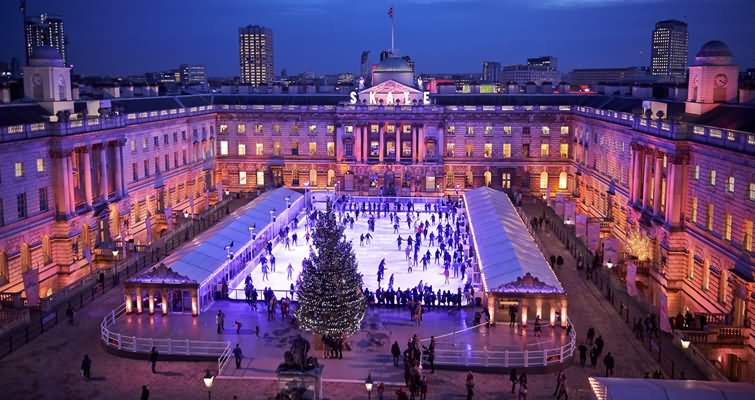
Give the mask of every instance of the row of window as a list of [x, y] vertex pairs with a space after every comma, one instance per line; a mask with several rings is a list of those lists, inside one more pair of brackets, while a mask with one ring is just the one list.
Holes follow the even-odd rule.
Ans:
[[[236, 135], [245, 135], [247, 131], [247, 127], [245, 123], [238, 123], [236, 126]], [[254, 124], [254, 134], [260, 134], [264, 133], [264, 127], [262, 123]], [[227, 134], [229, 131], [229, 124], [220, 124], [218, 130], [219, 134]], [[311, 124], [307, 127], [309, 134], [316, 134], [318, 129], [317, 124]], [[293, 123], [291, 129], [291, 133], [298, 133], [301, 129], [298, 123]], [[281, 130], [281, 124], [273, 124], [272, 129], [273, 133], [280, 134]], [[326, 125], [326, 130], [327, 134], [335, 134], [335, 125]]]
[[[541, 136], [549, 136], [551, 132], [551, 128], [548, 126], [540, 126], [540, 132]], [[483, 132], [485, 136], [489, 136], [493, 135], [494, 130], [493, 126], [489, 125], [484, 127]], [[475, 136], [475, 127], [471, 126], [466, 126], [466, 136]], [[456, 131], [456, 127], [453, 125], [449, 125], [446, 129], [447, 135], [455, 135]], [[569, 135], [569, 126], [560, 126], [560, 135]], [[512, 131], [512, 126], [503, 126], [503, 135], [511, 135]], [[527, 127], [522, 127], [522, 135], [529, 135], [531, 127], [525, 126]]]
[[[566, 142], [559, 144], [559, 157], [566, 160], [569, 156], [569, 146]], [[483, 144], [483, 157], [488, 159], [493, 158], [493, 145], [489, 143]], [[503, 143], [501, 158], [512, 158], [512, 148], [510, 143]], [[543, 142], [540, 146], [540, 157], [550, 157], [551, 153], [551, 145]], [[456, 157], [456, 143], [446, 143], [446, 157]], [[474, 157], [473, 144], [468, 143], [465, 147], [464, 157]], [[522, 144], [522, 157], [530, 157], [530, 148], [529, 144]]]
[[[291, 143], [290, 151], [290, 155], [295, 156], [301, 155], [300, 150], [300, 144], [297, 140]], [[220, 142], [220, 155], [225, 156], [229, 155], [229, 145], [228, 141], [222, 140]], [[264, 143], [256, 143], [254, 149], [254, 156], [265, 156]], [[335, 146], [334, 142], [326, 142], [327, 157], [335, 157]], [[308, 154], [311, 156], [317, 156], [317, 142], [308, 142]], [[236, 155], [243, 156], [247, 154], [246, 144], [238, 143]], [[281, 145], [279, 141], [275, 141], [273, 144], [273, 156], [281, 156]]]
[[[176, 145], [179, 141], [179, 133], [175, 130], [172, 135], [166, 134], [162, 134], [162, 141], [159, 135], [152, 136], [152, 144], [155, 149], [159, 148], [161, 144], [165, 146], [170, 145], [172, 136], [172, 143]], [[142, 136], [141, 147], [143, 151], [149, 150], [150, 136]], [[130, 139], [130, 149], [132, 153], [137, 152], [138, 142], [136, 139]], [[196, 141], [200, 140], [198, 128], [193, 128], [193, 140]], [[188, 138], [186, 130], [181, 130], [180, 137], [182, 142], [186, 142]], [[202, 126], [201, 129], [201, 139], [203, 140], [207, 138], [207, 127]], [[214, 135], [214, 126], [210, 125], [209, 128], [210, 135]]]
[[[743, 230], [742, 247], [748, 251], [752, 251], [753, 231], [753, 223], [750, 219], [743, 222]], [[723, 239], [727, 241], [732, 241], [732, 231], [733, 217], [731, 213], [727, 212], [724, 216], [724, 223], [722, 235]], [[705, 229], [712, 232], [714, 231], [715, 207], [715, 203], [711, 202], [707, 204], [706, 212]], [[698, 223], [698, 197], [692, 197], [691, 221], [696, 224]]]
[[[29, 216], [28, 201], [27, 192], [23, 192], [16, 195], [16, 204], [17, 218], [22, 219]], [[40, 188], [38, 191], [38, 209], [41, 213], [49, 210], [49, 200], [47, 188]], [[0, 199], [0, 226], [5, 226], [5, 212], [3, 199]]]
[[[14, 177], [21, 178], [25, 176], [25, 165], [23, 161], [18, 161], [14, 163]], [[46, 172], [46, 164], [44, 158], [37, 158], [35, 164], [37, 173], [42, 173]]]
[[[735, 176], [728, 176], [725, 181], [725, 188], [726, 192], [731, 193], [735, 192]], [[715, 169], [711, 169], [708, 174], [708, 178], [707, 179], [710, 186], [717, 186], [717, 173]], [[750, 201], [755, 201], [755, 182], [750, 182], [749, 184], [748, 197]], [[700, 165], [694, 165], [694, 171], [693, 176], [694, 180], [699, 181], [701, 174], [701, 170]]]

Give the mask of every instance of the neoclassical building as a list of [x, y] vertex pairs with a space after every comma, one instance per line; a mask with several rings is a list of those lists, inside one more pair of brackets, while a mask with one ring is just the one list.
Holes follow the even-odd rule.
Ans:
[[710, 357], [735, 378], [753, 365], [755, 311], [752, 238], [755, 215], [755, 106], [736, 103], [738, 69], [724, 43], [710, 42], [701, 49], [691, 70], [687, 103], [593, 94], [430, 94], [413, 78], [412, 68], [402, 59], [390, 58], [373, 69], [373, 86], [335, 94], [200, 95], [81, 101], [72, 101], [69, 72], [55, 55], [40, 48], [26, 72], [26, 101], [0, 107], [0, 292], [23, 292], [25, 272], [39, 273], [40, 296], [48, 296], [94, 268], [110, 265], [113, 250], [124, 246], [146, 244], [158, 237], [186, 212], [196, 215], [226, 192], [253, 192], [279, 186], [333, 190], [346, 194], [398, 196], [444, 194], [484, 186], [575, 202], [576, 211], [599, 223], [601, 240], [612, 238], [621, 243], [619, 262], [634, 256], [644, 261], [637, 272], [643, 298], [655, 305], [661, 292], [668, 300], [668, 315], [690, 310], [744, 331], [743, 341], [714, 343]]

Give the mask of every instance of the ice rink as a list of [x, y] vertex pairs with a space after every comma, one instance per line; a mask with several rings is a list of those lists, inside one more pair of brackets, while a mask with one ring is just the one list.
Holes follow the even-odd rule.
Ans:
[[[378, 289], [377, 270], [381, 259], [385, 258], [386, 264], [384, 279], [381, 284], [382, 289], [387, 288], [391, 274], [395, 275], [393, 289], [404, 289], [418, 285], [421, 280], [424, 285], [430, 284], [435, 292], [439, 289], [455, 292], [459, 288], [463, 288], [465, 282], [458, 277], [454, 278], [451, 270], [448, 284], [444, 283], [442, 256], [439, 264], [435, 264], [434, 255], [437, 244], [429, 248], [429, 239], [423, 239], [420, 251], [420, 257], [429, 249], [432, 255], [427, 271], [423, 271], [421, 260], [409, 273], [405, 250], [407, 237], [415, 233], [414, 227], [408, 227], [406, 223], [406, 212], [402, 210], [399, 214], [401, 221], [398, 234], [394, 234], [393, 225], [384, 214], [375, 220], [375, 229], [371, 243], [360, 247], [360, 235], [368, 232], [368, 215], [360, 212], [359, 219], [355, 221], [353, 229], [346, 227], [345, 234], [350, 241], [355, 252], [359, 270], [363, 277], [364, 285], [372, 291]], [[302, 260], [309, 255], [309, 248], [305, 239], [305, 219], [302, 214], [299, 218], [299, 225], [295, 231], [298, 235], [298, 245], [286, 249], [284, 243], [280, 243], [273, 248], [273, 254], [276, 259], [275, 271], [268, 271], [268, 278], [264, 281], [260, 263], [253, 265], [251, 273], [254, 287], [258, 290], [269, 287], [275, 290], [289, 290], [291, 284], [295, 283], [302, 268]], [[243, 279], [234, 292], [230, 297], [243, 297], [244, 283]], [[420, 222], [431, 221], [432, 213], [420, 212]], [[439, 214], [435, 213], [436, 219], [435, 226], [431, 225], [430, 232], [436, 232]], [[399, 234], [404, 239], [401, 250], [398, 249], [397, 240]], [[293, 266], [293, 273], [289, 279], [287, 270], [289, 263]], [[420, 203], [415, 204], [415, 210], [424, 210], [424, 205]], [[320, 203], [315, 206], [320, 209], [324, 209], [324, 205]], [[354, 211], [347, 211], [353, 216]], [[412, 215], [416, 217], [416, 211]]]

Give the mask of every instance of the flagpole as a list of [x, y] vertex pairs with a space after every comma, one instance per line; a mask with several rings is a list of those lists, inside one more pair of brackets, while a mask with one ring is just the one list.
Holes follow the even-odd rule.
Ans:
[[391, 53], [392, 55], [395, 53], [394, 42], [395, 41], [394, 34], [394, 18], [392, 14], [391, 17]]

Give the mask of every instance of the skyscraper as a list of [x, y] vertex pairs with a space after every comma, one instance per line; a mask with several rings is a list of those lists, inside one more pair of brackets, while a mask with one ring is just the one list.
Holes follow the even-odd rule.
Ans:
[[63, 20], [58, 17], [50, 16], [46, 14], [42, 14], [38, 17], [25, 17], [24, 22], [25, 36], [26, 58], [27, 64], [35, 48], [45, 46], [56, 48], [63, 59], [66, 65], [68, 65], [66, 47], [67, 43], [64, 30]]
[[653, 76], [664, 77], [674, 80], [683, 80], [686, 76], [688, 57], [688, 31], [686, 22], [674, 20], [657, 21], [652, 38], [651, 65], [651, 73]]
[[274, 76], [273, 69], [272, 29], [256, 25], [247, 25], [249, 26], [239, 28], [239, 43], [240, 73], [241, 83], [255, 86], [271, 84]]
[[501, 66], [499, 62], [487, 61], [483, 61], [482, 70], [482, 80], [488, 82], [496, 82], [500, 81], [500, 76]]
[[181, 76], [180, 80], [182, 84], [186, 85], [197, 84], [206, 84], [207, 80], [206, 69], [204, 65], [199, 65], [181, 64], [179, 68]]

